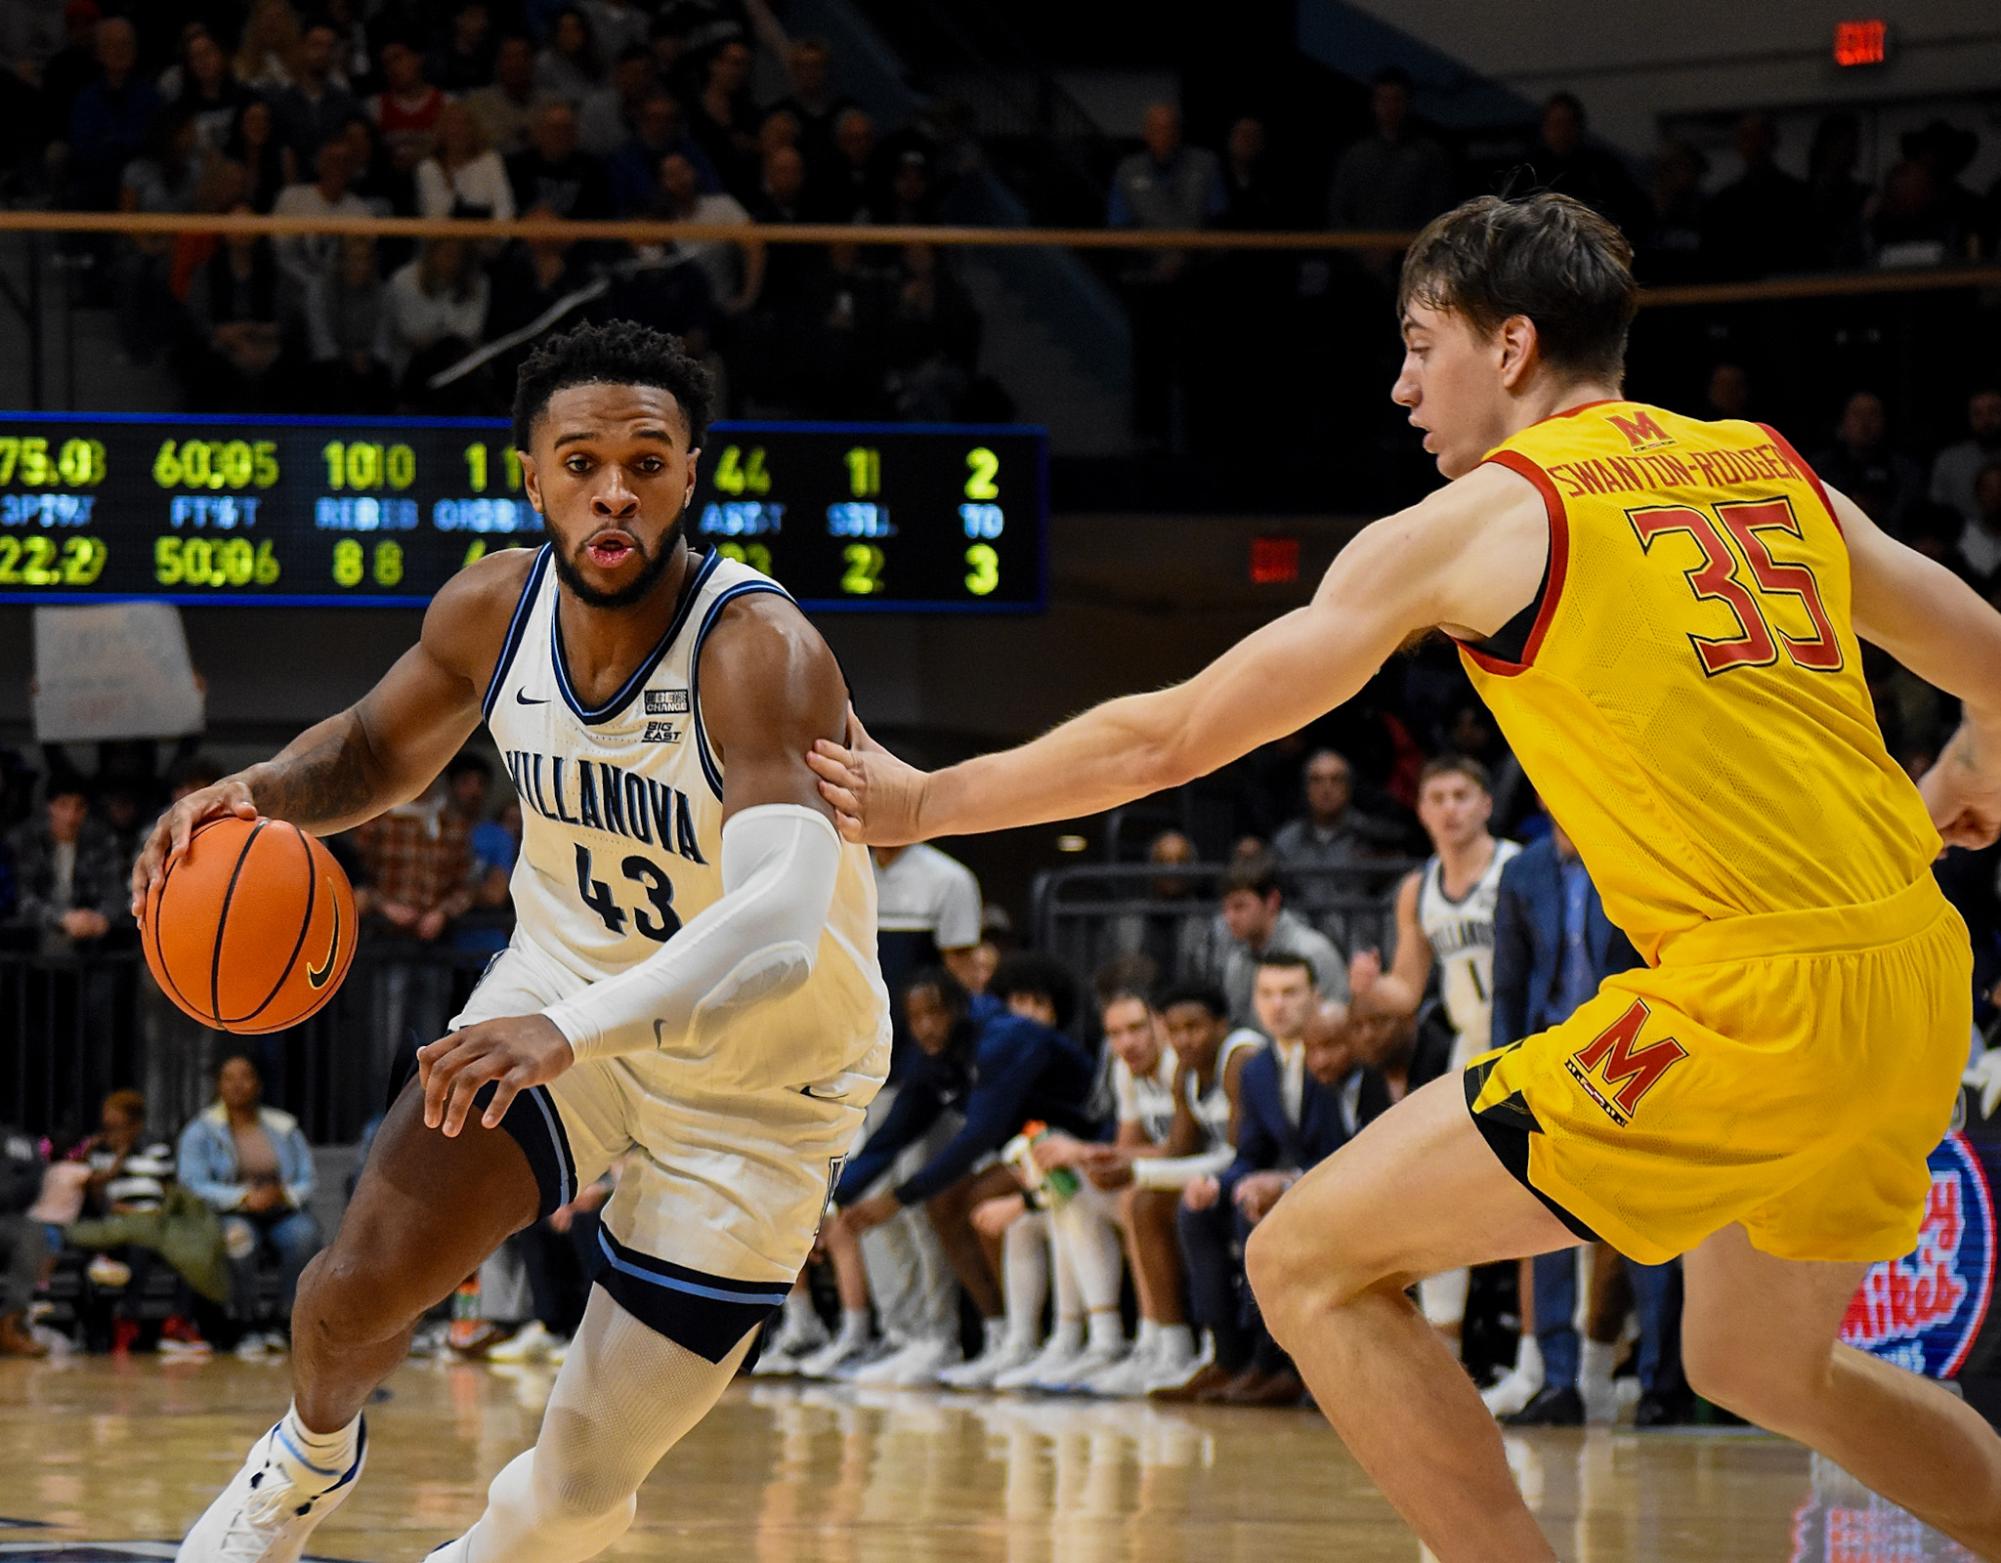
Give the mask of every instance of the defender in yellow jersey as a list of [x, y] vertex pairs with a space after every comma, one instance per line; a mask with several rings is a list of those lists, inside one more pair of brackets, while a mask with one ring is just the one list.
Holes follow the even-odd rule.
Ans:
[[[1472, 201], [1432, 223], [1406, 258], [1399, 305], [1407, 355], [1393, 391], [1450, 482], [1416, 506], [1368, 527], [1336, 558], [1310, 604], [1261, 629], [1182, 685], [1101, 705], [1032, 743], [925, 776], [851, 729], [846, 746], [822, 743], [812, 762], [848, 836], [884, 844], [1075, 817], [1185, 782], [1304, 724], [1357, 692], [1401, 643], [1435, 629], [1458, 640], [1477, 688], [1648, 968], [1614, 977], [1568, 1021], [1415, 1092], [1292, 1188], [1251, 1237], [1246, 1263], [1266, 1319], [1354, 1454], [1443, 1563], [1554, 1557], [1514, 1488], [1497, 1434], [1469, 1380], [1405, 1294], [1412, 1281], [1458, 1266], [1549, 1251], [1598, 1233], [1641, 1261], [1685, 1256], [1684, 1367], [1698, 1392], [1815, 1448], [1984, 1557], [2001, 1559], [2001, 1436], [1937, 1385], [1838, 1344], [1839, 1323], [1868, 1261], [1908, 1249], [1928, 1184], [1924, 1158], [1946, 1128], [1971, 1032], [1967, 933], [1929, 873], [1941, 842], [1979, 846], [2001, 834], [2001, 618], [1949, 572], [1887, 538], [1845, 497], [1824, 489], [1776, 432], [1746, 423], [1699, 423], [1621, 397], [1625, 333], [1636, 303], [1625, 239], [1579, 202], [1545, 195]], [[1886, 754], [1861, 677], [1859, 635], [1964, 703], [1962, 727], [1917, 789]]]

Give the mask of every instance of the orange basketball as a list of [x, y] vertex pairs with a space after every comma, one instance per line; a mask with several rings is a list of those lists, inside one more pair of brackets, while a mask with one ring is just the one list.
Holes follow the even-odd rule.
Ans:
[[287, 822], [226, 817], [204, 823], [195, 831], [183, 856], [155, 881], [149, 892], [141, 928], [145, 959], [162, 990], [189, 1015], [211, 1028], [245, 1034], [279, 1031], [310, 1017], [332, 997], [348, 970], [357, 941], [353, 892], [344, 872], [320, 841]]

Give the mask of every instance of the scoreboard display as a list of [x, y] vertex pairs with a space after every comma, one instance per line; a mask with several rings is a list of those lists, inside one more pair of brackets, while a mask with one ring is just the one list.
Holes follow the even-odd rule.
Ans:
[[[508, 424], [488, 419], [17, 414], [0, 414], [0, 603], [52, 603], [144, 598], [188, 604], [422, 605], [456, 572], [494, 548], [540, 545], [543, 523], [526, 498]], [[1039, 428], [1008, 426], [717, 422], [708, 433], [687, 537], [770, 574], [811, 610], [1038, 612], [1045, 603], [1046, 438]]]

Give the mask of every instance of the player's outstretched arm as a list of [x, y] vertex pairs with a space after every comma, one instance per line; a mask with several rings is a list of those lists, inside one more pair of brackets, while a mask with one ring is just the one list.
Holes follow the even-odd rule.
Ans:
[[846, 745], [823, 741], [809, 758], [848, 838], [885, 846], [1087, 816], [1198, 778], [1265, 743], [1286, 736], [1357, 693], [1406, 638], [1437, 626], [1491, 634], [1534, 596], [1547, 548], [1547, 523], [1540, 499], [1525, 480], [1500, 467], [1481, 467], [1415, 506], [1367, 527], [1336, 558], [1311, 603], [1254, 632], [1185, 684], [1105, 702], [1027, 744], [926, 775], [898, 761], [854, 723]]
[[207, 818], [231, 813], [247, 819], [260, 814], [289, 821], [317, 835], [337, 833], [421, 794], [479, 723], [481, 693], [503, 640], [531, 555], [524, 550], [490, 557], [461, 573], [442, 589], [427, 610], [420, 639], [358, 703], [304, 731], [277, 755], [192, 794], [169, 809], [155, 825], [132, 870], [134, 915], [142, 909], [150, 882], [184, 851], [194, 827]]
[[[803, 756], [816, 739], [839, 733], [846, 706], [846, 689], [833, 654], [795, 606], [774, 593], [757, 593], [729, 605], [704, 644], [699, 671], [707, 733], [725, 774], [721, 869], [724, 893], [643, 962], [535, 1015], [500, 1018], [466, 1028], [418, 1050], [428, 1125], [458, 1134], [478, 1090], [490, 1079], [500, 1082], [483, 1115], [487, 1127], [497, 1126], [517, 1091], [555, 1078], [576, 1061], [644, 1052], [705, 1060], [719, 1045], [729, 1022], [799, 989], [814, 969], [840, 869], [841, 842]], [[728, 1067], [733, 1076], [762, 1085], [783, 1083], [789, 1059], [749, 1055], [750, 1035], [730, 1032]]]
[[1844, 531], [1852, 563], [1852, 616], [1857, 634], [1887, 651], [1910, 671], [1963, 702], [1963, 723], [1919, 785], [1935, 823], [1948, 844], [1977, 848], [1993, 842], [2001, 832], [2001, 615], [1949, 570], [1884, 534], [1853, 501], [1831, 489], [1828, 495]]
[[1356, 954], [1349, 967], [1352, 1012], [1363, 1018], [1402, 1018], [1415, 1015], [1422, 1003], [1434, 955], [1419, 918], [1422, 872], [1412, 872], [1400, 883], [1395, 907], [1396, 947], [1391, 968], [1382, 970], [1380, 953], [1370, 951]]

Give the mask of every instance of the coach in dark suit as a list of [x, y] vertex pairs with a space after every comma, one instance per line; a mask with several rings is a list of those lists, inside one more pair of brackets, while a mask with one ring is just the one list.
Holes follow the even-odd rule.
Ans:
[[[1642, 964], [1627, 938], [1608, 920], [1597, 892], [1568, 837], [1559, 829], [1519, 853], [1502, 871], [1496, 912], [1491, 1045], [1501, 1047], [1561, 1023], [1591, 997], [1608, 975]], [[1524, 1409], [1504, 1419], [1514, 1425], [1575, 1425], [1584, 1419], [1579, 1383], [1583, 1346], [1576, 1326], [1577, 1254], [1568, 1250], [1534, 1260], [1536, 1337], [1543, 1363], [1544, 1386]], [[1637, 1415], [1641, 1426], [1679, 1419], [1679, 1366], [1673, 1335], [1679, 1310], [1677, 1267], [1628, 1264], [1642, 1330], [1638, 1368], [1644, 1395]], [[1610, 1347], [1592, 1348], [1609, 1356]]]
[[1317, 1008], [1297, 1038], [1279, 1037], [1246, 1061], [1239, 1080], [1236, 1158], [1219, 1176], [1191, 1181], [1178, 1216], [1193, 1321], [1211, 1333], [1215, 1360], [1199, 1374], [1163, 1397], [1253, 1405], [1297, 1403], [1305, 1385], [1258, 1319], [1243, 1273], [1243, 1243], [1283, 1192], [1306, 1171], [1335, 1152], [1391, 1104], [1383, 1078], [1355, 1062], [1344, 1007], [1332, 1004]]

